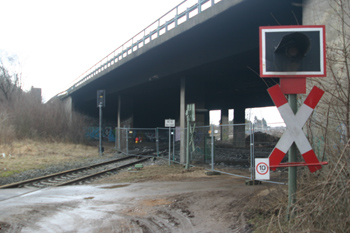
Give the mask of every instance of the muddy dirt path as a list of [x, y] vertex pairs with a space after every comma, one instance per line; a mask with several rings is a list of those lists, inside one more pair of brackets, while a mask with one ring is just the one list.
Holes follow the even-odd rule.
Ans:
[[182, 181], [148, 181], [140, 183], [106, 184], [101, 184], [85, 186], [75, 186], [56, 188], [50, 188], [37, 191], [5, 200], [5, 195], [8, 199], [12, 194], [0, 195], [0, 232], [111, 232], [246, 232], [250, 232], [251, 228], [244, 217], [243, 209], [252, 197], [267, 189], [268, 185], [254, 186], [246, 186], [243, 179], [222, 175], [214, 177], [201, 177], [189, 178]]

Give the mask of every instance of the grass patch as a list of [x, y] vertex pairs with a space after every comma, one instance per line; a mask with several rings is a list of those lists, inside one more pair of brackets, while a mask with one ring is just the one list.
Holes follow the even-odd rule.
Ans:
[[18, 170], [15, 170], [11, 171], [5, 171], [0, 173], [0, 177], [8, 177], [14, 175], [14, 174], [22, 172], [23, 171]]
[[[43, 142], [28, 140], [24, 140], [4, 145], [0, 145], [0, 177], [7, 177], [17, 173], [22, 172], [27, 170], [44, 168], [49, 165], [68, 163], [79, 160], [94, 158], [98, 157], [98, 151], [97, 147], [78, 144]], [[5, 157], [2, 155], [5, 154]]]
[[[175, 164], [169, 165], [171, 166], [165, 165], [150, 165], [138, 170], [134, 169], [130, 171], [121, 172], [115, 175], [96, 181], [96, 183], [133, 183], [149, 181], [189, 181], [200, 178], [205, 179], [215, 179], [215, 176], [208, 176], [204, 173], [207, 171], [203, 168], [197, 167], [192, 167], [188, 170], [185, 169], [183, 165]], [[227, 176], [226, 175], [222, 175], [221, 179]]]

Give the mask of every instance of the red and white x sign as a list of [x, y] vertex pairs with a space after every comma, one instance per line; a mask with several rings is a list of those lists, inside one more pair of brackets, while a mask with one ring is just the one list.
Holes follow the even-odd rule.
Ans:
[[[295, 115], [292, 110], [279, 85], [276, 85], [268, 89], [269, 94], [277, 107], [282, 117], [285, 122], [287, 128], [286, 130], [276, 145], [269, 157], [269, 159], [271, 170], [276, 170], [275, 165], [279, 165], [292, 144], [294, 142], [295, 142], [307, 165], [308, 164], [319, 164], [319, 161], [313, 150], [302, 129], [307, 120], [323, 95], [324, 91], [314, 86], [310, 93]], [[314, 172], [322, 168], [322, 165], [308, 165], [310, 172]]]

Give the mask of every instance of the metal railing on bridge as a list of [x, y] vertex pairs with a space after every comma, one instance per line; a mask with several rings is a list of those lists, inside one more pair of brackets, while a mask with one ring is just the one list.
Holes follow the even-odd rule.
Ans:
[[194, 16], [199, 14], [222, 0], [185, 0], [162, 16], [140, 32], [106, 56], [77, 78], [75, 83], [66, 90], [58, 94], [58, 96], [68, 94], [76, 89], [76, 88], [95, 76], [117, 63], [153, 40], [183, 23]]

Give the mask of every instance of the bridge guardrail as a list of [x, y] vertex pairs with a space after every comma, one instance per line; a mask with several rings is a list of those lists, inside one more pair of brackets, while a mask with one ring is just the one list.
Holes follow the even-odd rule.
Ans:
[[110, 67], [145, 45], [181, 24], [185, 22], [189, 19], [223, 0], [185, 0], [162, 16], [140, 32], [106, 56], [86, 71], [76, 79], [78, 81], [61, 93], [57, 94], [57, 96], [67, 95], [75, 89], [98, 74]]

